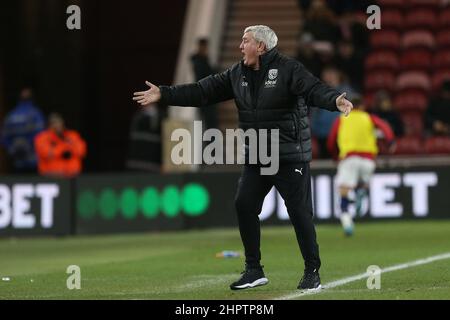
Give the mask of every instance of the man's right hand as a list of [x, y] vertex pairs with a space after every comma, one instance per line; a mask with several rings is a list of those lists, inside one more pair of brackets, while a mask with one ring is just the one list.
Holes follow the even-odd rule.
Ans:
[[134, 94], [133, 100], [140, 104], [141, 106], [145, 106], [149, 104], [158, 102], [161, 98], [161, 93], [159, 88], [151, 83], [147, 81], [146, 80], [146, 85], [150, 87], [150, 89], [146, 91], [136, 92]]

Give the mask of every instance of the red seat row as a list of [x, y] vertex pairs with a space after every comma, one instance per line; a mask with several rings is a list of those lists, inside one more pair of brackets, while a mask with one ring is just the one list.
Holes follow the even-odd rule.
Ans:
[[439, 8], [441, 5], [441, 0], [377, 0], [376, 3], [383, 8], [394, 8], [405, 9], [414, 8], [419, 6], [422, 7]]
[[400, 155], [425, 154], [450, 154], [450, 137], [437, 136], [431, 137], [423, 141], [421, 138], [411, 136], [407, 136], [396, 139], [396, 147], [395, 154]]
[[396, 110], [400, 112], [417, 111], [423, 113], [428, 105], [428, 96], [424, 93], [420, 91], [416, 90], [406, 90], [408, 91], [401, 92], [396, 95], [393, 100], [393, 104]]
[[450, 7], [439, 12], [432, 8], [421, 8], [413, 8], [404, 13], [399, 9], [382, 9], [381, 20], [381, 29], [399, 29], [397, 30], [422, 28], [424, 29], [433, 30], [446, 29], [450, 24], [449, 20], [450, 14]]
[[405, 51], [398, 55], [395, 51], [387, 50], [376, 51], [371, 53], [366, 57], [365, 64], [365, 71], [372, 71], [382, 69], [386, 69], [394, 71], [402, 70], [406, 71], [425, 71], [427, 72], [433, 69], [437, 70], [450, 69], [450, 49], [436, 52], [433, 56], [429, 51], [421, 49], [417, 49], [413, 50]]
[[431, 31], [423, 29], [408, 31], [401, 35], [400, 31], [384, 29], [371, 31], [370, 36], [370, 41], [371, 47], [375, 49], [386, 48], [395, 50], [419, 47], [425, 48], [432, 50], [436, 48], [450, 48], [450, 25], [447, 28], [435, 33], [435, 36]]
[[440, 89], [444, 79], [450, 78], [450, 69], [442, 69], [434, 73], [431, 78], [427, 73], [414, 71], [410, 72], [404, 72], [396, 76], [394, 72], [385, 70], [366, 73], [365, 80], [365, 90], [370, 92], [380, 90], [386, 90], [392, 92], [397, 92], [405, 90], [414, 89], [421, 90], [427, 94], [431, 91], [438, 92]]
[[405, 136], [422, 137], [424, 130], [424, 121], [423, 114], [422, 114], [418, 112], [402, 112], [400, 115], [404, 128], [404, 132]]

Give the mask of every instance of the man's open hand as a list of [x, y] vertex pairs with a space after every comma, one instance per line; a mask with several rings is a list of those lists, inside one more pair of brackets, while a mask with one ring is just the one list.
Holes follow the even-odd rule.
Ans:
[[346, 94], [345, 92], [336, 98], [336, 105], [339, 111], [341, 111], [347, 117], [353, 108], [353, 104], [350, 101], [345, 98]]
[[145, 106], [151, 103], [155, 103], [159, 101], [161, 98], [161, 93], [159, 88], [148, 81], [145, 81], [146, 85], [150, 87], [150, 89], [146, 91], [136, 92], [134, 94], [133, 100], [140, 104], [140, 105]]

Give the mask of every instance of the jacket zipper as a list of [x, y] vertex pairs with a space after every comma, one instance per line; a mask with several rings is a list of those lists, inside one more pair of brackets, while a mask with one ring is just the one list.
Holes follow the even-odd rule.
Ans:
[[294, 111], [293, 115], [294, 121], [294, 125], [296, 137], [297, 142], [301, 142], [299, 141], [300, 135], [299, 130], [299, 126], [297, 114]]

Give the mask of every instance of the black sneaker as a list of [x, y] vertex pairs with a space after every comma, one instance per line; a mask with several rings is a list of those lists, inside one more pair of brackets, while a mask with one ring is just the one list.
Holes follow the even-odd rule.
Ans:
[[268, 279], [266, 278], [264, 273], [262, 267], [258, 268], [252, 268], [246, 267], [246, 269], [241, 273], [241, 277], [235, 282], [230, 285], [230, 290], [239, 290], [243, 289], [252, 288], [264, 285], [268, 283]]
[[321, 285], [320, 278], [318, 271], [315, 269], [312, 271], [305, 270], [304, 274], [297, 288], [301, 290], [316, 290], [321, 289]]

